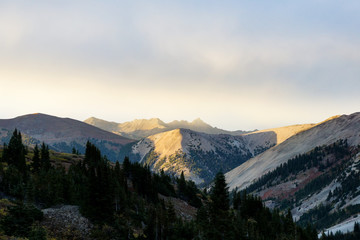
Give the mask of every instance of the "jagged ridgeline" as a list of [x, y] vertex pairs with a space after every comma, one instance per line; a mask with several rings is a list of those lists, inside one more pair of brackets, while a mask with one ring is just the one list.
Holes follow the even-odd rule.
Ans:
[[[202, 239], [230, 239], [299, 239], [310, 240], [317, 239], [317, 232], [310, 226], [302, 229], [293, 222], [291, 212], [281, 213], [277, 210], [271, 211], [263, 205], [260, 198], [236, 192], [231, 202], [224, 174], [217, 173], [211, 191], [200, 191], [192, 181], [186, 181], [183, 174], [178, 178], [171, 177], [162, 172], [158, 174], [151, 172], [149, 168], [132, 162], [126, 157], [122, 164], [109, 162], [95, 145], [89, 142], [86, 145], [85, 156], [55, 153], [43, 143], [38, 150], [25, 147], [21, 140], [21, 133], [16, 131], [2, 151], [0, 166], [0, 190], [5, 199], [0, 199], [0, 238], [9, 238], [20, 237], [32, 239], [45, 239], [49, 238], [64, 239]], [[62, 223], [58, 217], [49, 218], [47, 214], [57, 212], [56, 208], [39, 211], [43, 208], [57, 206], [61, 204], [68, 204], [79, 206], [81, 214], [91, 221], [87, 231], [81, 231], [69, 222]], [[62, 159], [68, 159], [67, 165], [62, 163]], [[29, 206], [32, 204], [38, 207]]]

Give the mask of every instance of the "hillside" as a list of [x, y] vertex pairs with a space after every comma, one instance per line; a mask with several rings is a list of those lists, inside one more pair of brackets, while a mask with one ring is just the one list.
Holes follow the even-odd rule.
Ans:
[[297, 124], [299, 125], [294, 125], [276, 128], [261, 130], [248, 133], [242, 134], [247, 140], [249, 142], [250, 146], [254, 146], [261, 145], [265, 142], [269, 143], [269, 145], [273, 145], [273, 146], [281, 144], [283, 142], [294, 135], [295, 135], [301, 132], [309, 129], [315, 126], [317, 124]]
[[186, 181], [183, 175], [179, 178], [173, 178], [160, 171], [160, 174], [152, 173], [149, 168], [136, 163], [132, 163], [126, 158], [121, 167], [118, 162], [113, 165], [107, 159], [102, 157], [101, 151], [89, 142], [86, 146], [86, 155], [73, 162], [66, 171], [62, 165], [46, 164], [47, 161], [56, 162], [41, 151], [41, 158], [46, 157], [38, 163], [34, 149], [34, 160], [25, 159], [26, 148], [22, 143], [20, 134], [15, 131], [11, 138], [12, 144], [4, 147], [0, 163], [0, 239], [7, 239], [131, 239], [205, 239], [209, 240], [226, 239], [230, 240], [241, 239], [261, 239], [268, 240], [300, 237], [304, 240], [317, 240], [316, 233], [312, 227], [303, 228], [296, 225], [289, 214], [282, 214], [278, 211], [271, 211], [262, 204], [261, 199], [245, 194], [235, 194], [233, 198], [234, 204], [230, 205], [229, 193], [226, 186], [225, 177], [221, 172], [216, 175], [212, 189], [208, 192], [199, 190], [192, 181]]
[[71, 152], [73, 146], [81, 152], [84, 152], [86, 141], [91, 139], [111, 160], [116, 160], [123, 146], [134, 141], [123, 137], [103, 130], [76, 120], [68, 118], [61, 118], [43, 114], [31, 114], [9, 119], [4, 119], [0, 120], [1, 135], [1, 141], [4, 142], [9, 139], [9, 132], [12, 132], [16, 128], [22, 132], [25, 135], [31, 138], [33, 143], [37, 143], [44, 142], [50, 146], [54, 150], [65, 152]]
[[136, 119], [132, 121], [121, 123], [110, 122], [100, 119], [92, 117], [85, 120], [84, 122], [102, 129], [125, 137], [139, 140], [146, 137], [159, 133], [181, 128], [188, 129], [199, 132], [210, 134], [222, 134], [239, 135], [245, 132], [243, 131], [228, 131], [220, 129], [213, 127], [205, 122], [198, 118], [191, 122], [185, 121], [184, 120], [180, 121], [175, 120], [169, 123], [166, 123], [161, 120], [157, 118], [145, 119]]
[[187, 129], [176, 129], [149, 136], [141, 140], [132, 146], [129, 154], [134, 160], [150, 165], [154, 170], [158, 170], [162, 169], [166, 172], [178, 175], [183, 171], [186, 177], [190, 178], [198, 184], [207, 184], [219, 170], [226, 172], [246, 161], [250, 158], [259, 154], [274, 146], [285, 139], [297, 133], [313, 126], [311, 123], [306, 125], [298, 125], [253, 132], [237, 136], [226, 134], [208, 134]]
[[247, 192], [255, 194], [263, 199], [268, 206], [277, 207], [284, 209], [292, 209], [293, 216], [296, 221], [304, 226], [309, 222], [313, 223], [319, 231], [326, 229], [338, 229], [334, 225], [342, 225], [344, 220], [349, 228], [350, 223], [349, 219], [357, 216], [360, 212], [360, 147], [349, 146], [346, 140], [340, 140], [332, 144], [314, 148], [310, 152], [296, 156], [280, 166], [264, 175], [246, 188]]
[[[219, 170], [227, 171], [239, 165], [253, 156], [254, 149], [250, 147], [248, 143], [244, 137], [221, 134], [209, 134], [197, 132], [187, 129], [177, 129], [150, 136], [141, 140], [132, 146], [130, 157], [136, 161], [150, 165], [154, 170], [158, 170], [162, 169], [166, 172], [178, 175], [183, 171], [186, 177], [191, 179], [198, 184], [207, 183], [212, 179]], [[261, 143], [262, 148], [270, 147], [265, 143]]]
[[344, 115], [329, 119], [295, 135], [278, 145], [251, 159], [226, 174], [227, 181], [231, 189], [237, 188], [242, 189], [249, 185], [260, 176], [276, 168], [276, 167], [299, 154], [305, 153], [311, 150], [317, 146], [328, 145], [340, 139], [347, 139], [349, 146], [357, 146], [360, 142], [359, 131], [360, 133], [360, 113], [355, 113], [350, 115]]

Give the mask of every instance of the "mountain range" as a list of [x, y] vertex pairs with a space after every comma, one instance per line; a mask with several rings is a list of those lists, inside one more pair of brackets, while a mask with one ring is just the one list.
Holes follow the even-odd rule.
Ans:
[[100, 119], [92, 117], [85, 120], [84, 122], [102, 129], [128, 138], [139, 140], [146, 137], [159, 133], [181, 128], [187, 129], [199, 132], [210, 134], [222, 134], [239, 135], [246, 132], [241, 130], [235, 131], [229, 131], [220, 129], [212, 126], [206, 123], [199, 118], [196, 119], [190, 122], [183, 120], [175, 120], [171, 122], [167, 123], [164, 122], [158, 118], [144, 119], [136, 119], [132, 121], [121, 123], [111, 122]]
[[[9, 140], [12, 130], [16, 128], [22, 132], [26, 145], [33, 146], [45, 141], [54, 151], [69, 152], [74, 148], [82, 152], [88, 139], [94, 143], [112, 161], [122, 161], [125, 155], [130, 156], [131, 161], [146, 164], [154, 171], [163, 170], [169, 174], [180, 176], [182, 171], [186, 177], [201, 186], [207, 186], [219, 170], [226, 172], [226, 180], [231, 190], [246, 190], [261, 197], [268, 206], [292, 209], [293, 216], [301, 222], [310, 219], [317, 220], [322, 228], [330, 228], [336, 224], [343, 226], [354, 218], [360, 211], [360, 112], [349, 115], [335, 116], [316, 124], [302, 124], [250, 132], [238, 131], [233, 132], [215, 128], [199, 119], [192, 122], [182, 121], [164, 122], [157, 118], [136, 120], [123, 123], [110, 122], [95, 118], [89, 118], [83, 122], [67, 118], [62, 118], [41, 114], [32, 114], [10, 119], [0, 120], [0, 141], [5, 143]], [[320, 212], [326, 220], [321, 220]]]
[[271, 129], [244, 134], [236, 136], [228, 134], [209, 134], [202, 132], [197, 132], [187, 129], [177, 129], [153, 135], [145, 138], [137, 142], [132, 146], [127, 155], [130, 155], [132, 159], [149, 165], [155, 170], [163, 169], [171, 174], [180, 175], [182, 171], [186, 176], [199, 184], [203, 183], [207, 185], [219, 170], [226, 172], [264, 151], [280, 143], [294, 134], [311, 126], [312, 125], [296, 125], [283, 128]]
[[[84, 152], [85, 143], [89, 140], [98, 146], [102, 152], [112, 161], [122, 161], [125, 156], [129, 156], [132, 161], [146, 163], [154, 170], [164, 169], [168, 173], [178, 175], [184, 172], [185, 176], [199, 184], [207, 185], [219, 170], [226, 172], [238, 166], [249, 159], [282, 142], [293, 135], [312, 126], [311, 124], [289, 126], [285, 127], [251, 132], [237, 131], [232, 132], [212, 127], [198, 118], [192, 122], [182, 121], [174, 121], [170, 123], [165, 123], [158, 118], [136, 120], [120, 124], [91, 117], [83, 122], [67, 118], [61, 118], [44, 114], [29, 114], [12, 119], [0, 120], [0, 128], [4, 129], [0, 139], [3, 143], [9, 140], [10, 132], [17, 127], [25, 136], [25, 142], [31, 146], [45, 142], [55, 151], [70, 152], [74, 148], [80, 152]], [[130, 139], [123, 136], [139, 138], [145, 136], [141, 140]]]

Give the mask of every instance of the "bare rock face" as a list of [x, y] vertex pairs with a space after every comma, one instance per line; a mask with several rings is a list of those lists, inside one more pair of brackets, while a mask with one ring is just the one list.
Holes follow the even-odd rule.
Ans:
[[44, 217], [42, 224], [48, 231], [50, 236], [59, 239], [90, 239], [89, 235], [91, 230], [93, 226], [87, 218], [85, 218], [80, 214], [78, 206], [64, 205], [63, 206], [52, 208], [42, 210]]

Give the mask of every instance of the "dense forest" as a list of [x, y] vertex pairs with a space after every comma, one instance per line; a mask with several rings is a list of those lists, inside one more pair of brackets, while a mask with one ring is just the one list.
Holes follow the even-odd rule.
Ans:
[[[245, 193], [234, 193], [231, 200], [225, 180], [224, 174], [220, 172], [216, 175], [210, 190], [199, 190], [192, 181], [186, 181], [183, 174], [178, 178], [168, 176], [162, 172], [158, 174], [151, 172], [148, 166], [143, 166], [138, 163], [133, 163], [126, 157], [122, 164], [109, 162], [96, 146], [89, 142], [87, 143], [84, 157], [66, 169], [64, 166], [52, 164], [48, 146], [43, 143], [40, 147], [36, 146], [33, 150], [28, 150], [22, 143], [21, 133], [15, 130], [8, 144], [4, 145], [0, 165], [0, 194], [5, 198], [0, 200], [0, 208], [5, 201], [8, 205], [0, 210], [0, 238], [6, 238], [13, 236], [31, 239], [194, 239], [202, 240], [237, 239], [291, 239], [308, 240], [317, 239], [317, 233], [314, 228], [309, 225], [305, 228], [297, 226], [293, 221], [290, 211], [282, 213], [277, 210], [271, 211], [263, 205], [261, 199]], [[43, 218], [42, 208], [50, 207], [61, 204], [79, 205], [81, 213], [93, 223], [94, 227], [87, 237], [70, 233], [66, 237], [57, 235], [45, 226], [39, 224]], [[185, 218], [176, 212], [171, 198], [178, 199], [186, 202], [197, 209], [197, 213], [191, 218]], [[31, 159], [26, 158], [32, 151]]]

